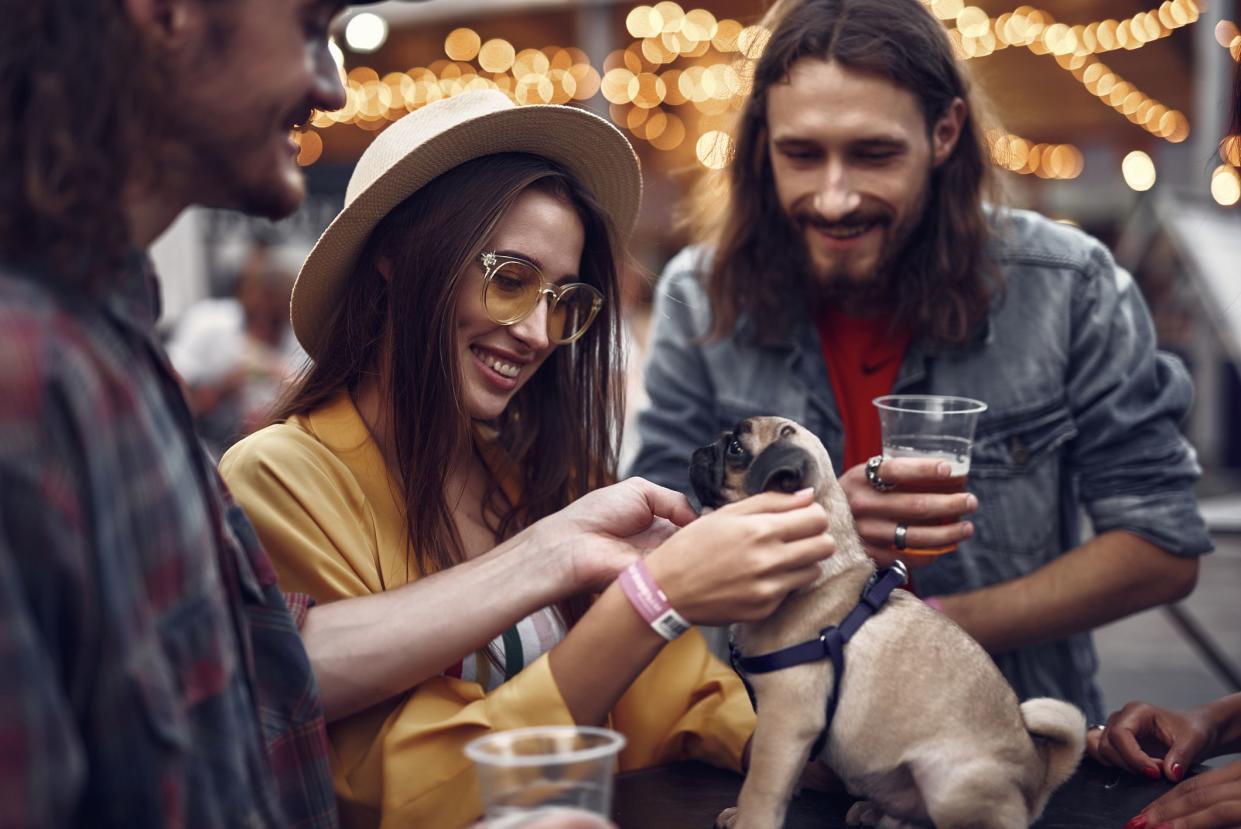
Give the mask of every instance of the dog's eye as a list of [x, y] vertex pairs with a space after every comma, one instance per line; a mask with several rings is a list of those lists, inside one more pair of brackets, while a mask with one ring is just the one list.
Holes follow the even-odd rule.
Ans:
[[794, 435], [796, 430], [792, 425], [787, 424], [781, 428], [780, 433], [780, 437], [790, 437]]
[[744, 450], [739, 441], [734, 436], [729, 442], [726, 448], [727, 455], [732, 458], [738, 458], [744, 455]]

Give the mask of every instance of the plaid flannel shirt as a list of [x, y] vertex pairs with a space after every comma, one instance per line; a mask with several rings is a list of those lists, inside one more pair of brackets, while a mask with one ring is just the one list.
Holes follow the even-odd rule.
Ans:
[[48, 275], [0, 265], [0, 827], [333, 827], [337, 822], [321, 703], [297, 625], [307, 609], [305, 597], [282, 598], [271, 566], [241, 510], [231, 500], [197, 439], [180, 388], [152, 334], [158, 306], [157, 285], [144, 257], [137, 256], [115, 289], [101, 302], [59, 290]]

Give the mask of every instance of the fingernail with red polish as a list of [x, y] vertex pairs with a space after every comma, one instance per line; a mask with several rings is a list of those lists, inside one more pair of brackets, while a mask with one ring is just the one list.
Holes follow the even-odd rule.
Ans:
[[1172, 779], [1179, 782], [1183, 778], [1185, 769], [1183, 765], [1179, 763], [1173, 763], [1170, 770]]
[[1154, 767], [1144, 767], [1141, 772], [1149, 778], [1153, 780], [1158, 780], [1161, 776], [1161, 775], [1158, 769]]
[[1144, 829], [1147, 822], [1147, 818], [1145, 814], [1141, 814], [1129, 820], [1125, 825], [1124, 829]]

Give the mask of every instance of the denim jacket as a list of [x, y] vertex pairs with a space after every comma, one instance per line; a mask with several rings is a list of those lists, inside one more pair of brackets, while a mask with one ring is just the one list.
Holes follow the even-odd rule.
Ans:
[[[1003, 280], [984, 330], [963, 348], [945, 348], [915, 341], [908, 349], [892, 391], [960, 395], [984, 400], [989, 407], [978, 423], [968, 486], [979, 498], [974, 536], [917, 573], [919, 591], [927, 595], [969, 591], [1029, 574], [1081, 543], [1085, 517], [1095, 533], [1118, 529], [1130, 531], [1176, 556], [1198, 556], [1212, 547], [1191, 489], [1200, 472], [1194, 451], [1177, 428], [1193, 397], [1190, 379], [1179, 360], [1156, 349], [1153, 327], [1137, 286], [1100, 243], [1078, 231], [1025, 211], [997, 211], [989, 253]], [[669, 262], [657, 290], [644, 378], [650, 404], [638, 417], [640, 447], [630, 473], [688, 493], [688, 457], [746, 416], [772, 414], [796, 419], [820, 437], [840, 473], [844, 443], [842, 424], [812, 320], [808, 317], [777, 346], [757, 346], [744, 316], [729, 337], [706, 342], [711, 308], [699, 279], [711, 253], [690, 247]], [[1022, 698], [1051, 695], [1077, 704], [1093, 722], [1106, 714], [1094, 678], [1098, 664], [1090, 635], [1085, 633], [995, 656], [1001, 669]]]

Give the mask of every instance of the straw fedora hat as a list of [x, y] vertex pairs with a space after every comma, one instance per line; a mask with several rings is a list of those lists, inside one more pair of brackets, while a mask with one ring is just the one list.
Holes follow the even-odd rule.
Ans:
[[291, 324], [300, 343], [313, 359], [325, 345], [322, 336], [360, 253], [375, 227], [390, 211], [436, 177], [472, 159], [504, 152], [519, 152], [542, 156], [566, 168], [593, 194], [625, 240], [634, 225], [641, 197], [641, 178], [637, 158], [627, 140], [609, 122], [582, 109], [559, 105], [518, 106], [498, 90], [480, 90], [437, 101], [399, 119], [376, 137], [359, 160], [347, 187], [344, 207], [319, 238], [297, 277], [291, 300]]

